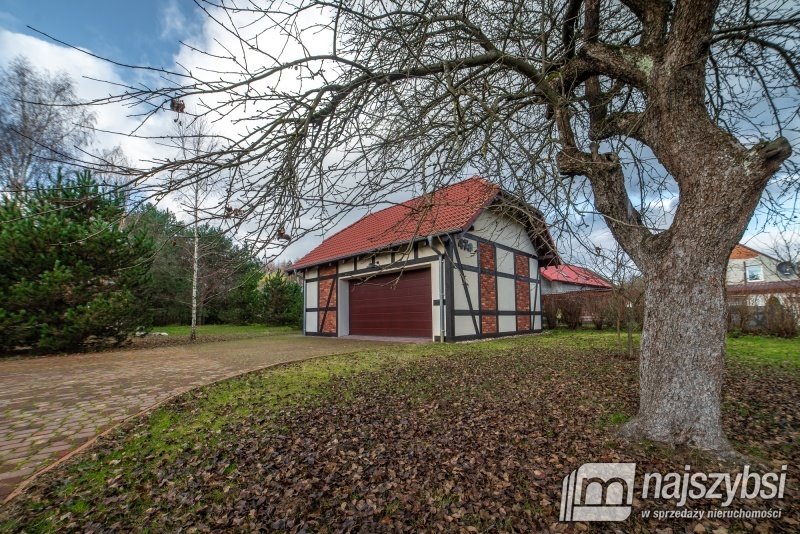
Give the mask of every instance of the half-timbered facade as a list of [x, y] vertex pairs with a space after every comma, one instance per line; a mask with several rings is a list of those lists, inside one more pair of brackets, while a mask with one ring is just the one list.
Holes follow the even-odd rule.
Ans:
[[339, 336], [353, 335], [428, 338], [435, 340], [453, 341], [536, 332], [542, 329], [540, 267], [558, 264], [559, 260], [541, 213], [506, 193], [496, 185], [475, 177], [401, 204], [370, 214], [327, 239], [292, 267], [303, 276], [305, 306], [304, 331], [306, 335]]

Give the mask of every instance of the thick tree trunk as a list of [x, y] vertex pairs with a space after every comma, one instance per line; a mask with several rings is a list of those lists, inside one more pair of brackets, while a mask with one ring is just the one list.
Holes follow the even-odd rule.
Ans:
[[724, 375], [725, 325], [725, 263], [718, 253], [713, 260], [708, 252], [700, 249], [692, 250], [682, 247], [680, 254], [673, 253], [646, 275], [645, 308], [640, 365], [640, 405], [638, 414], [622, 431], [631, 437], [692, 446], [723, 452], [730, 449], [721, 425], [720, 398]]

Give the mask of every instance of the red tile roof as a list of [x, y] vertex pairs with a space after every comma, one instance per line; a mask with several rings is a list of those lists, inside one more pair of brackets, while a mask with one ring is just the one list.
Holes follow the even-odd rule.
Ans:
[[748, 259], [757, 257], [761, 253], [751, 248], [740, 244], [736, 244], [729, 257], [729, 259], [735, 260], [740, 259]]
[[563, 264], [540, 268], [541, 275], [550, 281], [556, 281], [571, 284], [595, 287], [611, 289], [613, 286], [609, 282], [590, 270], [585, 268], [572, 265]]
[[501, 191], [500, 187], [479, 177], [474, 177], [368, 215], [326, 239], [318, 246], [295, 263], [292, 269], [300, 269], [406, 243], [430, 235], [437, 235], [467, 230], [479, 213], [494, 200]]

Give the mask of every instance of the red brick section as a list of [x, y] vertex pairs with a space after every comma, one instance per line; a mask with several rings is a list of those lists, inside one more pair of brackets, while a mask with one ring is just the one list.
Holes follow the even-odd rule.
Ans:
[[515, 254], [515, 274], [518, 276], [529, 277], [529, 261], [528, 257], [520, 254]]
[[[530, 312], [530, 282], [517, 280], [515, 283], [515, 301], [516, 311], [521, 311]], [[529, 277], [529, 261], [527, 256], [515, 254], [515, 274], [519, 276]], [[529, 313], [525, 315], [518, 315], [516, 318], [516, 326], [518, 331], [529, 331], [531, 328], [531, 318]]]
[[[337, 289], [336, 278], [327, 278], [319, 281], [318, 300], [318, 308], [329, 308], [327, 311], [322, 309], [318, 312], [319, 332], [337, 334], [337, 316], [336, 311], [329, 309], [337, 307]], [[319, 277], [331, 276], [337, 274], [337, 265], [330, 266], [321, 266], [319, 269]]]
[[479, 245], [480, 267], [487, 270], [495, 270], [495, 253], [494, 246], [488, 243], [481, 242]]
[[497, 316], [487, 316], [483, 315], [481, 322], [482, 333], [484, 334], [497, 333]]
[[337, 312], [332, 310], [328, 310], [326, 315], [324, 312], [319, 312], [319, 318], [322, 324], [320, 324], [319, 331], [323, 333], [336, 334], [337, 332]]
[[[488, 311], [496, 310], [496, 274], [480, 273], [481, 295], [480, 309]], [[493, 245], [485, 243], [479, 243], [480, 268], [483, 269], [494, 271], [496, 263], [495, 250]], [[481, 324], [482, 334], [497, 333], [497, 316], [482, 316]]]
[[337, 265], [329, 265], [325, 266], [319, 266], [319, 277], [331, 276], [337, 274]]

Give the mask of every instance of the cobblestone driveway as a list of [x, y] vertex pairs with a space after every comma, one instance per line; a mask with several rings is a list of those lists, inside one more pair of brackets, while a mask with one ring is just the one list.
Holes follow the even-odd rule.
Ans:
[[68, 453], [98, 433], [127, 417], [153, 405], [176, 393], [232, 375], [280, 363], [386, 345], [378, 342], [280, 335], [192, 345], [91, 354], [0, 360], [0, 499], [10, 493], [17, 484], [50, 462]]

